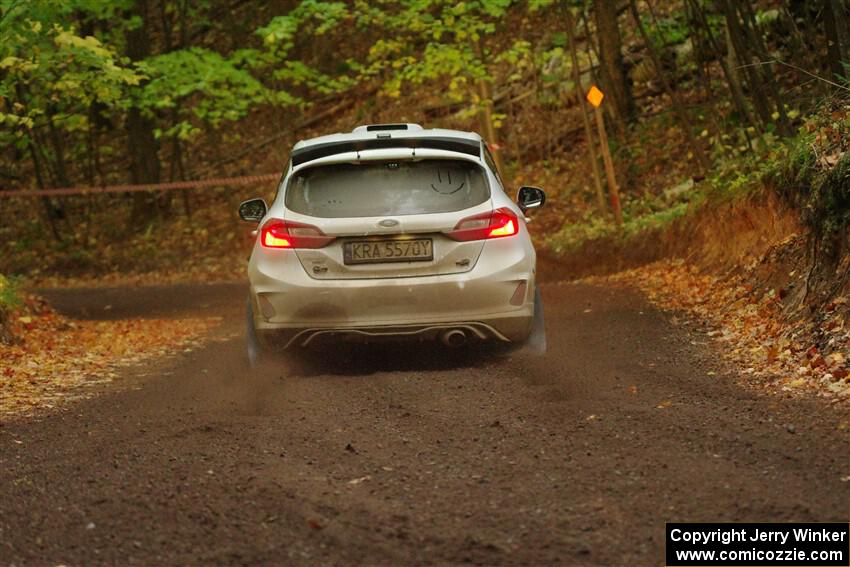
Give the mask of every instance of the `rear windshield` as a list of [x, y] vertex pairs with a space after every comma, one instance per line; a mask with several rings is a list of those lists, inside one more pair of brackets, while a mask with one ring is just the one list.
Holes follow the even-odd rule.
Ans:
[[287, 209], [306, 215], [326, 218], [388, 216], [456, 212], [482, 203], [489, 198], [489, 190], [482, 168], [468, 161], [456, 160], [421, 160], [423, 161], [369, 162], [357, 164], [336, 164], [306, 169], [294, 175], [289, 182], [285, 197]]

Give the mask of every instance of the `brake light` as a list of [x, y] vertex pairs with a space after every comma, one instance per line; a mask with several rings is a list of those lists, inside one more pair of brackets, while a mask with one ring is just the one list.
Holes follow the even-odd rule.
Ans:
[[508, 219], [504, 224], [496, 228], [492, 228], [488, 236], [491, 238], [506, 236], [511, 236], [517, 233], [516, 221], [512, 219]]
[[493, 211], [465, 218], [460, 221], [453, 230], [444, 234], [450, 238], [457, 241], [471, 241], [513, 236], [519, 232], [519, 221], [517, 216], [510, 208], [501, 208]]
[[325, 235], [320, 229], [315, 226], [278, 219], [270, 219], [260, 230], [260, 241], [263, 246], [269, 248], [321, 248], [327, 245], [336, 238]]
[[292, 246], [288, 236], [283, 235], [286, 229], [285, 225], [271, 225], [273, 226], [264, 227], [262, 233], [262, 242], [264, 246], [272, 248], [289, 248]]

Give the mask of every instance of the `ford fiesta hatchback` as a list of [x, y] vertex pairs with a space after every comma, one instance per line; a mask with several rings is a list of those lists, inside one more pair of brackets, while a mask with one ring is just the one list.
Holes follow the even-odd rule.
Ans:
[[325, 136], [299, 142], [292, 149], [290, 163], [270, 208], [261, 198], [243, 202], [238, 210], [242, 220], [260, 223], [249, 263], [248, 354], [253, 363], [261, 352], [305, 347], [326, 341], [437, 340], [451, 347], [471, 341], [494, 341], [519, 344], [534, 343], [537, 351], [545, 347], [542, 306], [535, 279], [536, 256], [526, 225], [525, 211], [543, 205], [545, 193], [536, 187], [520, 187], [516, 204], [508, 196], [486, 145], [478, 134], [444, 129], [426, 129], [414, 124], [361, 125], [350, 133]]

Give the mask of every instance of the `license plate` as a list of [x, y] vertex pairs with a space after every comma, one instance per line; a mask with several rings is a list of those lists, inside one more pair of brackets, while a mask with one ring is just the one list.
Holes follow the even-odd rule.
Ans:
[[344, 264], [353, 264], [428, 261], [433, 260], [433, 246], [432, 239], [413, 239], [405, 240], [356, 241], [344, 243]]

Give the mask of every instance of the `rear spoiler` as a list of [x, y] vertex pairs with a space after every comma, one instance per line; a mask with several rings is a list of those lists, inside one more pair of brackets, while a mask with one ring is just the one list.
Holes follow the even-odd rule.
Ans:
[[481, 144], [479, 140], [445, 137], [415, 137], [393, 138], [382, 138], [348, 141], [331, 142], [312, 145], [292, 151], [291, 156], [293, 167], [309, 161], [342, 153], [355, 152], [374, 149], [403, 148], [416, 148], [445, 150], [468, 154], [477, 157], [481, 156]]

